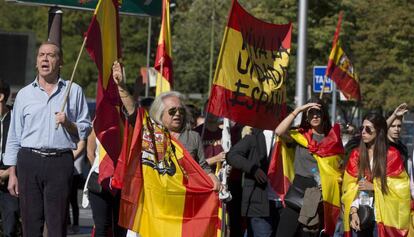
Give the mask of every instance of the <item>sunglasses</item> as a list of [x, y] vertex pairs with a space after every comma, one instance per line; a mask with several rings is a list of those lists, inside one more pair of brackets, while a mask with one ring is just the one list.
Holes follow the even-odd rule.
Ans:
[[318, 117], [322, 117], [322, 111], [317, 109], [312, 109], [308, 110], [307, 114], [309, 118], [313, 118], [314, 116]]
[[173, 107], [168, 110], [168, 114], [171, 116], [174, 116], [175, 115], [177, 111], [182, 115], [183, 115], [187, 112], [186, 111], [184, 107]]
[[362, 126], [360, 127], [360, 131], [362, 134], [363, 130], [366, 130], [364, 131], [370, 135], [375, 131], [375, 129], [369, 126]]

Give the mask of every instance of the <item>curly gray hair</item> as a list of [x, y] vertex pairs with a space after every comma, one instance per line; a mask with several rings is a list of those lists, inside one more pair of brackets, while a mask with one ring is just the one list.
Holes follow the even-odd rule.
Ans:
[[180, 92], [174, 91], [170, 91], [168, 92], [164, 92], [157, 96], [151, 106], [149, 112], [150, 117], [156, 122], [161, 125], [163, 125], [162, 120], [163, 113], [165, 109], [164, 99], [171, 97], [175, 97], [179, 99], [182, 107], [185, 108], [186, 112], [183, 123], [182, 130], [187, 129], [191, 129], [190, 116], [189, 110], [188, 109], [183, 102], [184, 98], [184, 97]]

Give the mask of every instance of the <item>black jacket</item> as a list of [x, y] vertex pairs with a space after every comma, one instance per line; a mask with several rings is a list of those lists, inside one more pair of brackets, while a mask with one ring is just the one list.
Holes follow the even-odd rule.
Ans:
[[238, 169], [244, 172], [244, 178], [241, 212], [243, 216], [252, 217], [262, 217], [269, 216], [269, 202], [266, 189], [267, 183], [263, 184], [259, 184], [254, 177], [256, 171], [259, 167], [267, 174], [269, 163], [267, 153], [265, 137], [262, 130], [257, 129], [253, 129], [252, 134], [246, 136], [231, 148], [226, 158], [228, 162], [233, 168]]

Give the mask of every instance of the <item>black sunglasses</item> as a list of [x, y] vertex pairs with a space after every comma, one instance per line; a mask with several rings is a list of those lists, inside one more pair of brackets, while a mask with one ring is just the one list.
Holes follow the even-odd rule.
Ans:
[[174, 116], [175, 115], [177, 111], [182, 115], [183, 115], [187, 112], [186, 111], [184, 107], [173, 107], [168, 110], [168, 114], [171, 116]]
[[361, 134], [362, 132], [365, 128], [366, 134], [367, 132], [370, 136], [374, 131], [374, 129], [369, 126], [361, 126], [360, 129]]
[[315, 116], [320, 117], [322, 117], [322, 111], [318, 109], [312, 109], [308, 110], [307, 114], [309, 118], [311, 118]]

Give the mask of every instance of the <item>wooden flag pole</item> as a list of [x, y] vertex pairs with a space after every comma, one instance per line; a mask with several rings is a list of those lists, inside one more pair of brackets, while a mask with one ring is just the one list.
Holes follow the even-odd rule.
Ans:
[[[82, 42], [81, 48], [74, 66], [74, 68], [72, 72], [68, 87], [66, 91], [66, 94], [64, 98], [64, 101], [61, 108], [60, 112], [63, 112], [65, 108], [70, 92], [74, 77], [79, 61], [86, 43], [87, 37], [84, 37], [83, 44]], [[59, 126], [59, 125], [57, 122], [56, 126], [56, 130]]]

